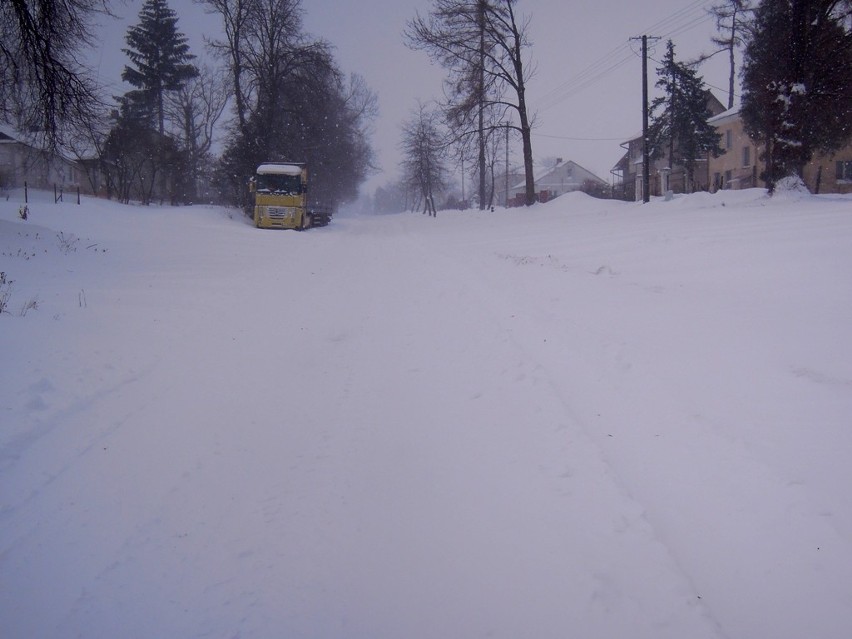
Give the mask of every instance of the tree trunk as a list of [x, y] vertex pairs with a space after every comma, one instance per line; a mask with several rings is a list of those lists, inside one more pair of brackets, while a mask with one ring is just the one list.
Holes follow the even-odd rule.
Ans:
[[478, 18], [480, 35], [478, 93], [479, 111], [478, 115], [479, 171], [479, 210], [485, 210], [486, 174], [486, 156], [484, 124], [485, 87], [485, 0], [479, 0], [478, 7]]
[[525, 203], [528, 207], [536, 202], [534, 169], [531, 136], [531, 129], [525, 95], [525, 85], [521, 52], [521, 42], [520, 35], [514, 27], [514, 17], [513, 15], [514, 43], [514, 51], [513, 60], [517, 82], [518, 111], [522, 143], [525, 177]]
[[729, 93], [727, 107], [729, 109], [733, 108], [734, 104], [735, 76], [735, 58], [736, 30], [737, 12], [735, 7], [732, 15], [731, 34], [729, 50]]
[[525, 177], [525, 204], [529, 206], [535, 203], [536, 199], [533, 157], [531, 138], [531, 129], [528, 118], [525, 100], [519, 92], [519, 114], [521, 122], [521, 131]]
[[765, 138], [765, 185], [770, 195], [774, 194], [775, 186], [775, 179], [773, 173], [774, 168], [773, 157], [773, 152], [772, 135], [771, 130], [767, 127]]

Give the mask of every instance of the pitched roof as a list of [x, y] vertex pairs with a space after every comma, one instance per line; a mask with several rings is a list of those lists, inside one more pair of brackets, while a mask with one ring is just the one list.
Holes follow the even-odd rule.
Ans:
[[[548, 167], [539, 171], [534, 174], [534, 182], [538, 183], [542, 181], [556, 170], [568, 165], [575, 167], [584, 173], [587, 174], [593, 178], [606, 185], [606, 182], [590, 171], [575, 162], [569, 160], [565, 162], [560, 161], [556, 165]], [[525, 187], [525, 182], [521, 182], [511, 188], [514, 190]]]
[[[46, 137], [43, 132], [39, 132], [27, 134], [20, 131], [7, 122], [0, 120], [0, 144], [19, 144], [39, 152], [45, 152], [46, 143], [45, 145]], [[75, 154], [65, 147], [58, 147], [50, 154], [67, 162], [77, 162]]]

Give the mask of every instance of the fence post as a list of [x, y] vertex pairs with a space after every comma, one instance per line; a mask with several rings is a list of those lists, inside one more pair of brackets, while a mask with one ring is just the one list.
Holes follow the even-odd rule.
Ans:
[[25, 180], [24, 184], [25, 204], [28, 204], [28, 185], [26, 181]]
[[77, 203], [79, 206], [81, 202], [80, 197], [80, 188], [78, 185], [77, 190]]

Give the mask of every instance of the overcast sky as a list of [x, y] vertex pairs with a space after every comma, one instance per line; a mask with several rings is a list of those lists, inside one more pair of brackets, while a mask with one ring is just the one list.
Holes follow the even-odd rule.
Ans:
[[[624, 152], [618, 144], [641, 131], [641, 63], [639, 42], [629, 40], [643, 34], [662, 37], [651, 56], [659, 61], [665, 50], [665, 38], [673, 39], [678, 57], [685, 60], [711, 49], [710, 39], [715, 33], [715, 21], [705, 12], [714, 0], [646, 0], [640, 4], [618, 0], [519, 0], [517, 10], [530, 18], [529, 35], [533, 45], [529, 52], [536, 71], [528, 86], [528, 103], [537, 116], [532, 148], [538, 165], [556, 157], [572, 160], [610, 181], [610, 170]], [[431, 65], [425, 53], [412, 51], [405, 47], [401, 31], [417, 11], [426, 16], [432, 3], [427, 0], [303, 0], [306, 31], [334, 44], [341, 69], [362, 75], [379, 97], [380, 116], [376, 123], [373, 141], [383, 173], [370, 179], [367, 191], [397, 176], [399, 129], [419, 100], [428, 101], [442, 96], [443, 69]], [[95, 55], [102, 80], [111, 82], [113, 95], [123, 93], [131, 87], [120, 83], [120, 70], [128, 61], [120, 51], [128, 25], [137, 23], [143, 0], [114, 1], [112, 7], [124, 19], [103, 22], [101, 50]], [[202, 36], [216, 34], [219, 22], [190, 0], [170, 0], [170, 5], [179, 15], [178, 28], [189, 36], [193, 52], [200, 58], [206, 57]], [[727, 102], [727, 63], [724, 55], [715, 56], [699, 70], [712, 90], [723, 103]], [[657, 61], [649, 60], [649, 87], [653, 93]], [[515, 143], [513, 162], [520, 162], [520, 142]]]

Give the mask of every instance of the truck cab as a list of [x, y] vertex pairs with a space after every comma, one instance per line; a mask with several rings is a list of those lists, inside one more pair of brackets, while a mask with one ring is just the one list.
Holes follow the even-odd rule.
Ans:
[[311, 216], [307, 206], [307, 171], [305, 165], [300, 163], [284, 163], [270, 162], [259, 165], [249, 187], [254, 194], [254, 208], [253, 219], [258, 228], [304, 229], [311, 226]]

